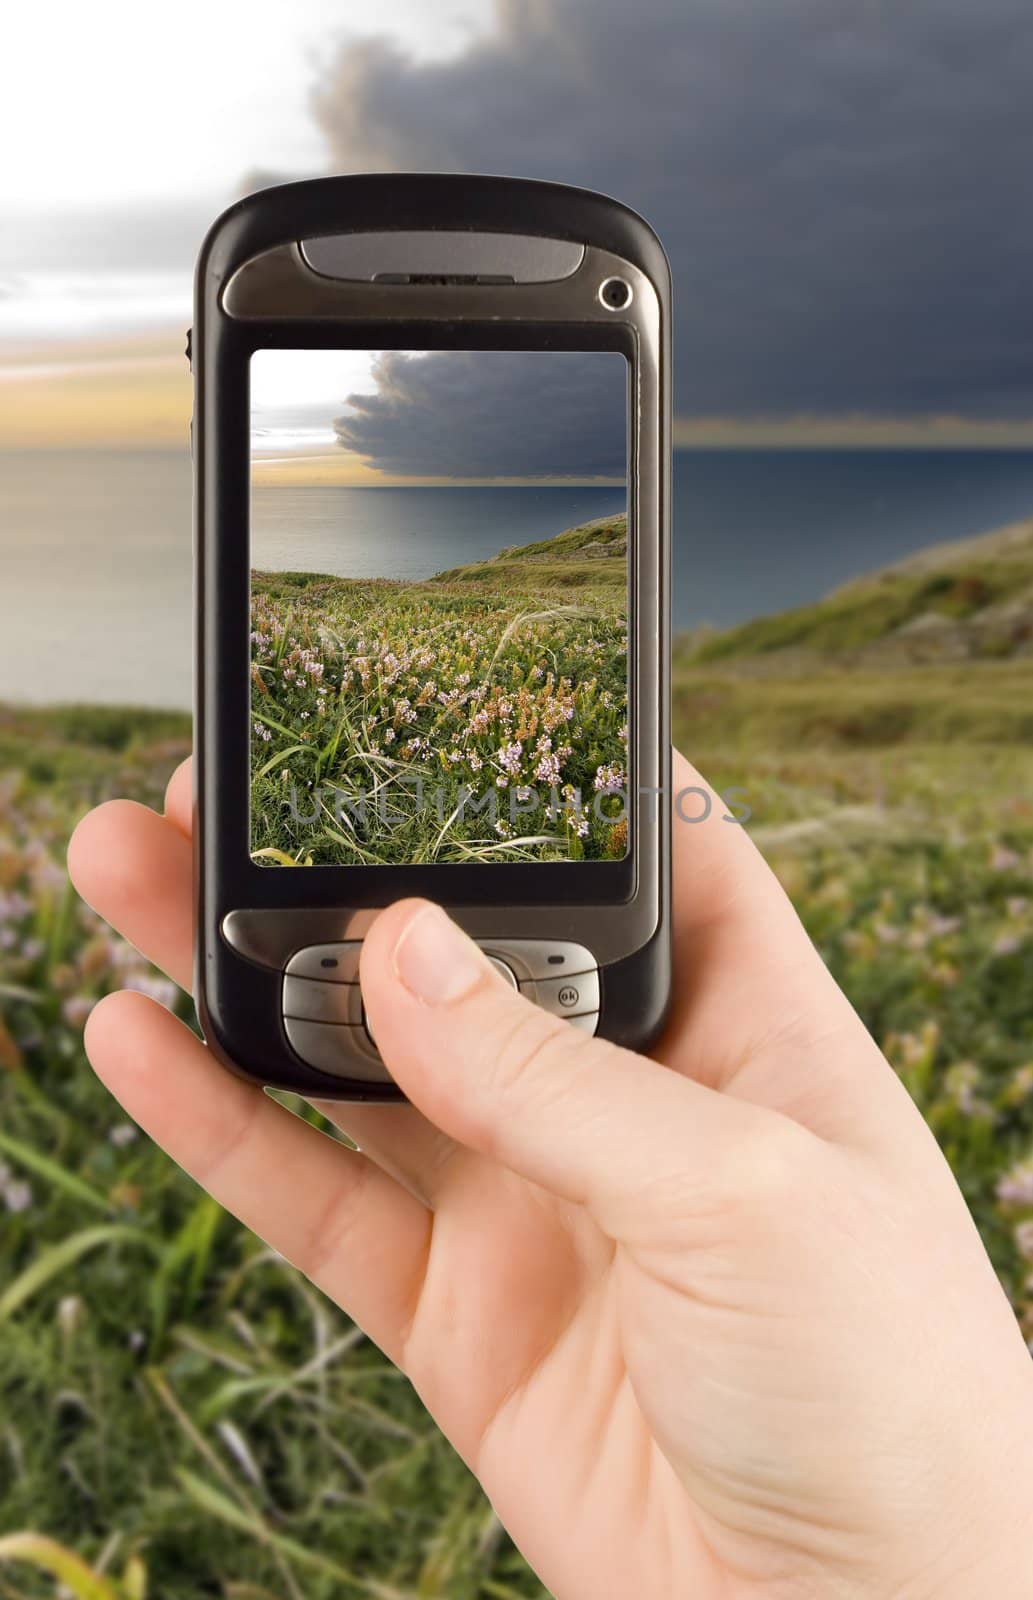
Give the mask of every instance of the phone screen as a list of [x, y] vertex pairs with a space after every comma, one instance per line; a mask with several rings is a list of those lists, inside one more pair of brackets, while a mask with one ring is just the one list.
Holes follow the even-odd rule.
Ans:
[[620, 353], [597, 351], [262, 349], [251, 357], [250, 849], [254, 862], [271, 867], [616, 860], [629, 853], [629, 714], [628, 363]]

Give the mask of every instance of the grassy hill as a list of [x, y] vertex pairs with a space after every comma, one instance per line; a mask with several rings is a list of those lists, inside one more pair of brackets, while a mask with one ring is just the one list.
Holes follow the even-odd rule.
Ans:
[[1033, 524], [1032, 520], [963, 542], [938, 546], [845, 585], [815, 604], [756, 619], [723, 632], [701, 629], [674, 642], [673, 683], [676, 735], [693, 743], [743, 749], [776, 745], [783, 749], [873, 749], [911, 744], [1033, 745]]
[[876, 667], [1016, 657], [1033, 653], [1033, 520], [972, 539], [932, 547], [901, 562], [848, 583], [818, 603], [752, 621], [719, 634], [704, 633], [683, 642], [678, 656], [686, 663], [739, 662], [758, 657], [808, 657], [817, 654]]
[[552, 538], [520, 546], [508, 546], [491, 559], [443, 571], [435, 576], [435, 583], [518, 588], [532, 583], [536, 588], [616, 589], [623, 593], [626, 587], [627, 549], [627, 516], [622, 514], [596, 519], [566, 530]]

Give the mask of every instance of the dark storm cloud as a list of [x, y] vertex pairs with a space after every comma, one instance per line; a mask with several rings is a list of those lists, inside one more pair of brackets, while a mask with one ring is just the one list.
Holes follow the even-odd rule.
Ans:
[[415, 63], [390, 41], [345, 46], [320, 84], [315, 107], [341, 170], [429, 168], [543, 176], [613, 191], [643, 212], [660, 231], [672, 259], [676, 285], [676, 410], [681, 414], [908, 413], [953, 412], [996, 417], [1033, 414], [1033, 207], [1030, 196], [1033, 119], [1033, 6], [1023, 0], [721, 0], [501, 0], [496, 33], [451, 62]]
[[444, 351], [412, 356], [399, 352], [382, 352], [374, 368], [378, 392], [348, 396], [349, 413], [333, 423], [343, 447], [371, 460], [379, 470], [403, 476], [492, 477], [570, 477], [623, 476], [626, 468], [626, 367], [623, 357], [612, 353]]

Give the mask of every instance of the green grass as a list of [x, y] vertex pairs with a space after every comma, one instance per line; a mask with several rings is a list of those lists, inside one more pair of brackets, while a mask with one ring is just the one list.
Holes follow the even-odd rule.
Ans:
[[626, 759], [627, 672], [625, 519], [616, 517], [424, 582], [355, 581], [310, 573], [255, 573], [252, 579], [252, 854], [262, 865], [611, 859], [626, 853], [626, 830], [619, 819]]
[[781, 671], [769, 657], [764, 674], [723, 671], [715, 664], [695, 666], [676, 651], [672, 687], [674, 721], [695, 741], [718, 742], [751, 751], [766, 745], [827, 749], [887, 748], [903, 743], [948, 746], [959, 740], [982, 746], [1033, 744], [1033, 657], [931, 668], [904, 668], [883, 671], [840, 666], [826, 658], [814, 672]]
[[[373, 1347], [294, 1270], [223, 1214], [155, 1148], [133, 1131], [84, 1063], [80, 1028], [91, 1003], [125, 982], [148, 989], [190, 1020], [191, 1005], [72, 896], [62, 867], [67, 834], [88, 803], [122, 792], [158, 805], [170, 770], [187, 751], [187, 719], [126, 710], [90, 717], [71, 709], [1, 712], [9, 766], [0, 781], [0, 1285], [0, 1596], [52, 1597], [56, 1574], [70, 1593], [100, 1600], [194, 1600], [205, 1593], [233, 1600], [328, 1600], [342, 1596], [540, 1596], [542, 1591], [500, 1530], [473, 1479], [438, 1434], [408, 1386]], [[30, 758], [50, 750], [56, 774], [41, 783], [25, 771]]]
[[[82, 1059], [81, 1019], [97, 996], [128, 981], [150, 987], [188, 1019], [191, 1008], [70, 896], [62, 870], [66, 834], [87, 803], [125, 791], [154, 804], [186, 743], [185, 720], [131, 711], [72, 710], [0, 712], [4, 775], [0, 786], [0, 1254], [0, 1596], [52, 1597], [56, 1571], [70, 1593], [98, 1600], [285, 1600], [361, 1595], [428, 1600], [487, 1600], [543, 1593], [493, 1519], [474, 1481], [441, 1439], [407, 1384], [300, 1276], [214, 1207], [161, 1153], [133, 1134]], [[1033, 1338], [1033, 987], [1033, 748], [1028, 717], [1033, 664], [1025, 656], [928, 666], [818, 660], [805, 670], [790, 655], [701, 661], [682, 646], [675, 670], [675, 740], [720, 787], [741, 786], [754, 812], [750, 829], [784, 881], [824, 956], [914, 1095], [952, 1164], [1028, 1337]], [[320, 588], [280, 575], [281, 601]], [[439, 603], [456, 606], [455, 586], [445, 583]]]

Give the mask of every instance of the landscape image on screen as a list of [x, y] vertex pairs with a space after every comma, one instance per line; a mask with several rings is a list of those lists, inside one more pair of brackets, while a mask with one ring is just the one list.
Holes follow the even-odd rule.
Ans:
[[617, 352], [261, 350], [251, 357], [251, 469], [250, 852], [255, 863], [268, 867], [621, 860], [629, 851], [627, 363]]

